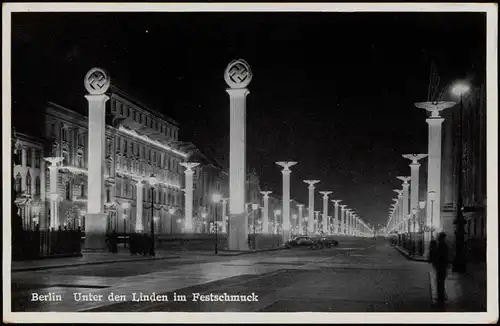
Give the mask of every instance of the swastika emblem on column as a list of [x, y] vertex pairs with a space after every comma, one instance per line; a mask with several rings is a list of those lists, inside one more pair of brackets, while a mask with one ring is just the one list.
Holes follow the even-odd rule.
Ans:
[[248, 63], [242, 59], [237, 59], [239, 60], [234, 60], [230, 62], [225, 71], [224, 78], [227, 84], [232, 88], [245, 88], [250, 82], [252, 78], [252, 73], [250, 67]]
[[108, 89], [110, 85], [110, 78], [108, 74], [104, 70], [100, 68], [92, 68], [86, 75], [84, 80], [85, 88], [90, 94], [95, 95], [104, 94]]

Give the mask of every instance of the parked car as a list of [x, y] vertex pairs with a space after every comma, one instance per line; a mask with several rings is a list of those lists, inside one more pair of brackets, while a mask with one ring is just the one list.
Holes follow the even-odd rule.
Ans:
[[287, 248], [298, 247], [306, 246], [307, 247], [313, 246], [315, 245], [315, 241], [310, 237], [306, 236], [298, 236], [294, 238], [289, 240], [285, 243], [285, 247]]
[[320, 243], [325, 247], [331, 248], [334, 247], [338, 246], [338, 241], [334, 239], [326, 237], [321, 237], [319, 240]]

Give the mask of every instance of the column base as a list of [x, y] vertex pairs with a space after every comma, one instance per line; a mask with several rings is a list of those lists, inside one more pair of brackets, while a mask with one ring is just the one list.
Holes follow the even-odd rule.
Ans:
[[249, 249], [248, 241], [247, 222], [247, 217], [246, 213], [242, 213], [238, 214], [229, 214], [229, 225], [228, 248], [229, 250], [244, 251], [248, 251]]
[[96, 213], [94, 214], [87, 214], [85, 221], [85, 239], [84, 250], [107, 250], [106, 237], [106, 224], [107, 214], [101, 213]]

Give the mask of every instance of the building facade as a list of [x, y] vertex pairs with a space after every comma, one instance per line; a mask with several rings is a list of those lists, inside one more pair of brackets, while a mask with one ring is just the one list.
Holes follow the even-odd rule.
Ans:
[[[455, 99], [458, 103], [454, 108], [444, 111], [443, 135], [442, 208], [443, 231], [448, 234], [450, 240], [454, 242], [455, 226], [455, 220], [457, 216], [457, 199], [461, 196], [464, 209], [465, 225], [465, 237], [470, 250], [481, 256], [485, 256], [486, 236], [486, 164], [487, 160], [486, 153], [486, 90], [484, 84], [477, 87], [471, 87], [470, 91], [462, 97], [462, 111], [460, 107], [460, 102]], [[459, 160], [462, 160], [462, 171], [459, 171]], [[460, 177], [462, 183], [460, 192], [458, 185]], [[460, 110], [463, 114], [460, 118]], [[460, 154], [460, 143], [462, 150]], [[462, 125], [462, 132], [459, 130]]]
[[43, 144], [40, 140], [28, 135], [13, 131], [13, 184], [17, 196], [14, 200], [22, 220], [23, 229], [32, 230], [45, 221], [45, 200], [46, 196], [44, 184], [45, 184], [45, 175], [41, 172], [45, 170], [45, 163], [43, 160]]
[[[178, 149], [181, 144], [178, 140], [179, 127], [176, 122], [146, 107], [122, 91], [112, 86], [108, 95], [110, 99], [106, 104], [106, 161], [104, 165], [105, 185], [105, 211], [108, 216], [108, 231], [114, 230], [120, 232], [148, 231], [151, 219], [154, 219], [154, 226], [159, 233], [173, 233], [182, 231], [183, 203], [183, 194], [181, 190], [183, 182], [183, 171], [179, 163], [186, 161], [187, 154]], [[42, 229], [53, 227], [80, 228], [85, 229], [85, 216], [88, 190], [87, 185], [88, 145], [88, 117], [54, 103], [48, 103], [45, 108], [44, 138], [37, 140], [38, 145], [30, 145], [31, 151], [21, 151], [21, 161], [24, 154], [26, 162], [15, 166], [14, 175], [21, 178], [21, 186], [29, 190], [24, 176], [30, 174], [35, 190], [38, 173], [28, 165], [40, 166], [40, 202], [39, 224]], [[59, 157], [63, 160], [53, 168], [41, 158]], [[149, 182], [152, 175], [156, 180], [153, 193]], [[19, 140], [21, 148], [26, 141]], [[40, 152], [40, 163], [36, 160]], [[53, 176], [58, 180], [51, 183]], [[27, 163], [28, 158], [34, 162]]]

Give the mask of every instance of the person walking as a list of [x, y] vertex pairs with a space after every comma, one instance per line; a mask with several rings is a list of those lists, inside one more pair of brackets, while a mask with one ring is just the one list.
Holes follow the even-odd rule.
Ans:
[[449, 249], [445, 239], [447, 235], [443, 232], [439, 232], [437, 243], [433, 240], [431, 241], [430, 254], [429, 259], [433, 266], [435, 273], [436, 278], [437, 296], [437, 304], [443, 304], [445, 300], [446, 296], [445, 291], [445, 282], [447, 275], [449, 260]]

